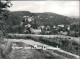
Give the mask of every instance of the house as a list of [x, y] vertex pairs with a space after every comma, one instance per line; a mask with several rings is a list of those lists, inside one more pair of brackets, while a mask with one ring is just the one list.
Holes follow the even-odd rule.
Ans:
[[37, 17], [40, 18], [40, 16]]
[[50, 18], [53, 18], [53, 16], [50, 16]]
[[47, 25], [46, 30], [50, 30], [50, 26], [48, 26]]
[[66, 32], [61, 31], [62, 36], [63, 35], [67, 35], [69, 33], [65, 31]]
[[53, 26], [54, 29], [58, 27], [54, 26]]
[[33, 19], [33, 17], [28, 16], [24, 16], [22, 17], [26, 20], [25, 21], [31, 22]]
[[67, 28], [67, 30], [70, 30], [70, 25], [68, 25]]
[[25, 26], [24, 31], [24, 33], [28, 33], [27, 34], [32, 32], [30, 30], [31, 24], [26, 24], [28, 25], [23, 25]]
[[38, 29], [42, 29], [46, 27], [43, 25], [41, 26], [39, 26]]
[[41, 29], [36, 29], [30, 28], [31, 33], [36, 34], [40, 34], [41, 33]]
[[51, 34], [51, 31], [45, 31], [45, 34]]
[[29, 16], [23, 16], [23, 17], [25, 20], [26, 21], [27, 20]]
[[58, 27], [64, 27], [64, 25], [58, 25]]
[[21, 26], [22, 26], [24, 22], [21, 22]]
[[28, 22], [30, 22], [34, 19], [32, 17], [28, 17]]

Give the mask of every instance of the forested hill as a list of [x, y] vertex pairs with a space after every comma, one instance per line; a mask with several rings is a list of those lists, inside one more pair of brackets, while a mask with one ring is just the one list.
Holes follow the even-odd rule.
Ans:
[[60, 24], [64, 24], [65, 25], [74, 23], [76, 21], [77, 22], [75, 19], [65, 16], [54, 13], [47, 12], [43, 13], [32, 13], [28, 11], [14, 11], [16, 12], [11, 12], [9, 13], [9, 17], [7, 21], [9, 23], [7, 24], [14, 25], [18, 25], [22, 22], [20, 21], [23, 20], [23, 16], [32, 16], [30, 17], [34, 16], [34, 21], [35, 19], [36, 23], [38, 26], [43, 25], [50, 25], [51, 26]]

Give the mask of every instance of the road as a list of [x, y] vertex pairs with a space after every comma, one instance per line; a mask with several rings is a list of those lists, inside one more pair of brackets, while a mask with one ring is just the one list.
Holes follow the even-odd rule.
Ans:
[[63, 50], [59, 48], [53, 47], [42, 43], [31, 40], [27, 39], [29, 40], [19, 39], [7, 39], [8, 41], [15, 42], [22, 42], [26, 44], [33, 45], [31, 46], [37, 45], [46, 47], [46, 48], [54, 51], [55, 50], [59, 51], [59, 52], [67, 54], [71, 56], [73, 56], [77, 59], [79, 59], [79, 56], [68, 52]]

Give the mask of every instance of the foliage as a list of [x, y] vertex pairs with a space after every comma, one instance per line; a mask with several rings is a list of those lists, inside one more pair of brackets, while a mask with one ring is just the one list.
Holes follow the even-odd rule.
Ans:
[[[70, 36], [80, 37], [80, 21], [79, 23], [73, 24], [70, 26], [70, 31], [71, 29], [70, 33]], [[71, 32], [72, 30], [74, 32]]]
[[[5, 37], [7, 32], [8, 26], [6, 21], [8, 18], [9, 9], [8, 11], [7, 8], [11, 6], [9, 4], [10, 2], [6, 0], [5, 2], [4, 2], [0, 0], [0, 58], [1, 59], [1, 57], [4, 58], [6, 57], [8, 50], [9, 46], [7, 45], [5, 45], [4, 40], [4, 35]], [[3, 42], [3, 46], [2, 44]], [[4, 47], [5, 47], [5, 48], [4, 49]]]
[[6, 20], [8, 19], [9, 10], [6, 9], [11, 6], [7, 4], [11, 3], [8, 1], [4, 2], [0, 1], [0, 29], [3, 33], [5, 35], [7, 31], [8, 27]]
[[[10, 28], [14, 29], [12, 28], [15, 26], [20, 26], [21, 22], [24, 20], [23, 16], [28, 16], [33, 18], [33, 21], [29, 23], [31, 24], [31, 25], [34, 29], [39, 27], [40, 26], [44, 25], [45, 26], [50, 26], [52, 30], [53, 26], [61, 25], [59, 24], [68, 25], [75, 23], [76, 22], [77, 23], [79, 21], [78, 18], [71, 18], [66, 16], [55, 14], [57, 13], [32, 13], [28, 11], [13, 11], [15, 12], [10, 12], [9, 15], [9, 17], [7, 21], [8, 25], [10, 25]], [[17, 28], [16, 27], [14, 31], [9, 31], [12, 32], [17, 32], [16, 29], [19, 30], [17, 29], [19, 28]], [[28, 22], [25, 23], [28, 24]], [[9, 21], [11, 22], [8, 22]]]
[[[38, 28], [38, 27], [43, 25], [46, 26], [54, 27], [52, 26], [62, 24], [67, 25], [71, 23], [70, 19], [71, 21], [72, 19], [71, 18], [61, 15], [60, 15], [53, 13], [32, 13], [28, 11], [17, 11], [13, 12], [9, 12], [11, 13], [8, 15], [10, 15], [7, 21], [8, 23], [11, 27], [16, 26], [21, 24], [22, 20], [24, 20], [23, 16], [29, 16], [33, 18], [33, 21], [29, 23], [31, 24], [33, 28]], [[8, 22], [9, 21], [11, 22]], [[27, 22], [26, 23], [27, 25]]]
[[79, 32], [80, 28], [80, 23], [76, 24], [72, 24], [71, 26], [71, 30], [73, 30], [77, 32]]

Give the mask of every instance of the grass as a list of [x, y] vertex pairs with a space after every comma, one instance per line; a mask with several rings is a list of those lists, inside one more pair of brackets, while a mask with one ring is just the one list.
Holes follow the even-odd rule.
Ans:
[[26, 39], [24, 40], [29, 39], [39, 42], [52, 46], [57, 47], [55, 46], [60, 46], [58, 47], [64, 50], [72, 53], [78, 55], [80, 55], [80, 46], [79, 48], [80, 44], [80, 43], [75, 42], [77, 41], [70, 40], [70, 38], [68, 38], [56, 37], [50, 38], [44, 37], [30, 36], [22, 36], [12, 35], [14, 36], [9, 36], [6, 38], [17, 39]]
[[[22, 49], [18, 49], [20, 50], [14, 49], [16, 50], [13, 50], [10, 54], [11, 57], [9, 58], [16, 59], [64, 59], [62, 57], [54, 54], [51, 54], [51, 52], [40, 50], [38, 50], [34, 49], [36, 50], [32, 50], [28, 49], [30, 50]], [[13, 42], [17, 44], [18, 47], [18, 45], [21, 46], [23, 45], [24, 47], [25, 44], [21, 42]]]
[[[74, 58], [74, 56], [69, 55], [61, 52], [55, 50], [54, 52], [59, 54], [63, 56], [71, 59], [72, 58]], [[75, 59], [76, 59], [77, 58], [75, 58]]]

